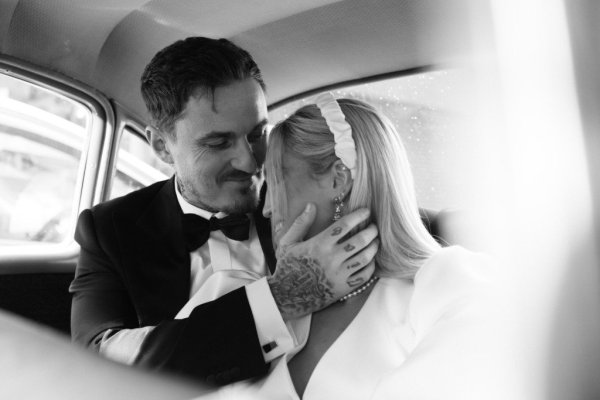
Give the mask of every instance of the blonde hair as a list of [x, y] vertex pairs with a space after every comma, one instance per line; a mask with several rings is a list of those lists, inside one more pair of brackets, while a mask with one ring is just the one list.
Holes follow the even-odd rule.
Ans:
[[[420, 218], [409, 162], [399, 135], [389, 120], [369, 104], [353, 99], [337, 99], [350, 127], [357, 151], [357, 166], [353, 184], [346, 206], [348, 212], [364, 207], [370, 209], [372, 221], [377, 225], [379, 231], [380, 247], [375, 259], [377, 275], [412, 279], [419, 268], [440, 246], [428, 232]], [[273, 198], [271, 203], [287, 208], [283, 176], [283, 154], [291, 154], [306, 161], [316, 175], [326, 172], [338, 158], [334, 154], [334, 138], [316, 105], [312, 104], [301, 108], [288, 118], [276, 125], [270, 135], [266, 160], [267, 180]]]

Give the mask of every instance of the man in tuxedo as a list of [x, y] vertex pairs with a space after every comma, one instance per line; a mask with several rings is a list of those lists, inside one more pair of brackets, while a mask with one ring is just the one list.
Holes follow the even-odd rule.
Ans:
[[96, 206], [80, 214], [75, 238], [82, 245], [76, 275], [70, 289], [73, 294], [72, 317], [73, 339], [113, 359], [189, 375], [208, 383], [223, 384], [263, 374], [268, 370], [269, 362], [294, 346], [294, 338], [284, 321], [324, 308], [368, 279], [373, 272], [377, 231], [372, 225], [339, 244], [332, 232], [345, 233], [368, 219], [368, 211], [360, 210], [346, 216], [320, 235], [301, 242], [317, 211], [309, 205], [279, 242], [277, 263], [274, 256], [270, 223], [261, 214], [262, 166], [266, 149], [267, 115], [264, 83], [259, 68], [249, 54], [229, 41], [195, 37], [179, 41], [158, 52], [142, 75], [142, 94], [152, 120], [146, 131], [151, 146], [160, 159], [174, 167], [175, 175], [170, 179]]

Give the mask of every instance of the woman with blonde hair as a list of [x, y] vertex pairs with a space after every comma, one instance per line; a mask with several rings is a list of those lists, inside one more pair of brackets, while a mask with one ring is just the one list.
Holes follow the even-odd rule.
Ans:
[[[378, 227], [380, 241], [375, 259], [375, 275], [366, 282], [357, 279], [347, 282], [356, 289], [320, 312], [288, 323], [299, 346], [272, 365], [270, 375], [254, 386], [259, 388], [258, 398], [348, 399], [481, 398], [482, 393], [474, 388], [487, 376], [485, 352], [490, 336], [483, 321], [490, 310], [485, 304], [490, 293], [492, 269], [487, 258], [456, 246], [442, 248], [427, 231], [420, 218], [408, 159], [399, 135], [389, 121], [369, 104], [351, 99], [335, 100], [330, 93], [318, 97], [316, 103], [305, 106], [274, 127], [270, 135], [265, 168], [268, 190], [264, 214], [272, 220], [275, 247], [297, 216], [306, 211], [305, 204], [310, 203], [316, 206], [316, 219], [306, 236], [311, 237], [322, 231], [332, 236], [342, 236], [343, 229], [331, 223], [350, 211], [363, 207], [370, 209], [371, 221]], [[302, 261], [310, 269], [312, 260], [308, 257]], [[357, 267], [350, 258], [346, 267], [350, 269]]]

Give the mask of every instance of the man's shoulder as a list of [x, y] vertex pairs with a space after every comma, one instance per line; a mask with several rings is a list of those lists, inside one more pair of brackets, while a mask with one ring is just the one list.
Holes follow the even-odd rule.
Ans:
[[120, 197], [115, 198], [98, 204], [91, 208], [92, 213], [98, 216], [120, 212], [135, 213], [140, 212], [145, 208], [144, 206], [149, 204], [164, 187], [169, 184], [171, 180], [163, 180], [143, 188], [137, 190]]

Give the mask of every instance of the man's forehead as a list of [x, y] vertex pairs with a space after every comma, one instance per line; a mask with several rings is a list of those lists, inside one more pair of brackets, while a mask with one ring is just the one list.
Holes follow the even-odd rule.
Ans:
[[254, 108], [259, 109], [266, 106], [264, 91], [254, 79], [249, 78], [242, 80], [234, 81], [222, 86], [199, 88], [194, 91], [192, 97], [210, 106], [211, 111], [218, 114], [226, 112], [233, 109], [244, 108]]
[[182, 121], [203, 127], [205, 131], [229, 129], [236, 131], [242, 127], [246, 129], [252, 128], [267, 118], [266, 101], [261, 87], [252, 79], [237, 81], [228, 85], [217, 87], [213, 90], [207, 89], [196, 91], [188, 101], [181, 117]]

